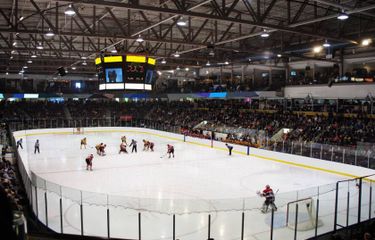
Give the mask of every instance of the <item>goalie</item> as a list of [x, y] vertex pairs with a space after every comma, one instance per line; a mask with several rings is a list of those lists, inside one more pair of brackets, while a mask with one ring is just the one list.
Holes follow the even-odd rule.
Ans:
[[265, 200], [261, 209], [262, 214], [263, 213], [267, 213], [268, 209], [268, 208], [270, 205], [272, 210], [277, 211], [277, 208], [274, 202], [275, 202], [275, 195], [272, 189], [269, 185], [266, 185], [265, 189], [262, 192], [258, 191], [257, 194], [262, 197], [265, 197]]

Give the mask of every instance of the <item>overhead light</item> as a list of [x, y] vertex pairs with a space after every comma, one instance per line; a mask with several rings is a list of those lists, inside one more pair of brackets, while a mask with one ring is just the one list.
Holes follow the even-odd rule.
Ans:
[[13, 50], [12, 49], [11, 54], [13, 54], [17, 51]]
[[86, 63], [88, 62], [84, 61], [83, 60], [82, 65], [86, 66], [88, 64]]
[[362, 46], [368, 46], [372, 43], [372, 39], [363, 39], [361, 43]]
[[76, 70], [76, 67], [74, 66], [70, 68], [73, 70]]
[[90, 78], [89, 78], [90, 81], [94, 79]]
[[189, 68], [187, 67], [186, 66], [185, 71], [189, 71]]
[[163, 58], [161, 62], [161, 64], [166, 64], [167, 63], [165, 59]]
[[58, 77], [53, 77], [53, 80], [56, 80], [57, 78]]
[[47, 37], [53, 37], [55, 35], [53, 31], [49, 28], [48, 32], [45, 34]]
[[180, 26], [186, 26], [187, 24], [187, 23], [183, 18], [182, 16], [177, 22], [177, 25]]
[[322, 51], [322, 47], [321, 46], [317, 46], [313, 48], [313, 52], [316, 53], [320, 53]]
[[181, 57], [180, 56], [179, 52], [175, 52], [177, 53], [174, 53], [174, 57], [179, 58], [177, 57]]
[[142, 43], [144, 40], [140, 34], [136, 40], [136, 42]]
[[349, 18], [349, 15], [345, 13], [345, 10], [340, 11], [342, 12], [337, 16], [337, 19], [341, 20], [345, 20]]
[[44, 48], [41, 42], [40, 41], [36, 47], [36, 48], [40, 50], [44, 49]]
[[326, 48], [330, 47], [331, 45], [326, 39], [324, 43], [322, 46]]
[[224, 62], [225, 65], [229, 65], [229, 62], [227, 61]]
[[27, 63], [31, 64], [32, 62], [32, 60], [28, 60]]
[[24, 18], [22, 15], [19, 19], [19, 21], [22, 21]]
[[95, 77], [98, 77], [98, 74], [95, 74]]
[[4, 74], [9, 75], [9, 73], [7, 72]]
[[177, 65], [176, 70], [179, 71], [180, 69], [179, 65], [178, 67]]
[[210, 50], [209, 55], [210, 56], [214, 56], [215, 54], [214, 50]]
[[12, 45], [12, 46], [16, 46], [17, 44], [17, 42], [15, 40]]
[[13, 59], [13, 56], [10, 56], [10, 59]]
[[117, 53], [117, 50], [116, 49], [112, 49], [111, 52], [112, 53]]
[[22, 67], [25, 69], [27, 69], [29, 67], [25, 65], [25, 66]]
[[206, 66], [211, 66], [210, 62], [208, 61], [206, 64]]
[[162, 73], [161, 71], [157, 71], [157, 73], [159, 76], [163, 74]]
[[260, 36], [263, 38], [268, 38], [270, 35], [266, 29], [265, 28]]
[[24, 73], [20, 72], [17, 74], [21, 75]]
[[37, 55], [36, 54], [32, 54], [31, 57], [32, 58], [37, 58]]
[[81, 57], [82, 60], [86, 60], [88, 58], [84, 56]]
[[65, 10], [64, 13], [69, 16], [71, 16], [75, 15], [76, 12], [75, 11], [70, 4]]
[[250, 58], [248, 58], [248, 61], [251, 62], [253, 60]]
[[282, 57], [282, 54], [277, 54], [277, 57], [280, 58]]

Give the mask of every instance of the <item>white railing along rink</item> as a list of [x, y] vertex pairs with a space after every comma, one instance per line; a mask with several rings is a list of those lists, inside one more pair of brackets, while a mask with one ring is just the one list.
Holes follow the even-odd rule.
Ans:
[[[107, 236], [132, 239], [139, 239], [139, 213], [141, 213], [141, 229], [142, 239], [173, 239], [173, 230], [172, 219], [175, 214], [175, 235], [181, 239], [207, 239], [208, 223], [208, 215], [211, 215], [210, 234], [214, 239], [226, 239], [239, 238], [241, 234], [242, 212], [244, 212], [244, 239], [270, 239], [270, 214], [264, 215], [259, 212], [259, 208], [262, 203], [262, 199], [255, 197], [232, 199], [217, 199], [213, 200], [191, 199], [176, 199], [171, 200], [136, 198], [87, 192], [54, 183], [44, 179], [28, 169], [28, 155], [21, 154], [22, 161], [19, 162], [21, 174], [34, 210], [40, 220], [54, 231], [68, 233], [101, 236]], [[323, 220], [324, 225], [316, 230], [318, 234], [333, 230], [335, 203], [335, 183], [292, 192], [281, 192], [277, 194], [277, 204], [280, 210], [275, 213], [273, 235], [274, 239], [293, 239], [294, 232], [285, 227], [285, 212], [283, 208], [288, 202], [312, 196], [314, 200], [319, 199], [319, 219]], [[319, 171], [333, 171], [337, 174], [347, 174], [351, 176], [361, 176], [373, 174], [373, 170], [337, 163], [324, 161], [298, 156], [251, 148], [250, 157], [262, 158], [266, 161], [276, 162], [305, 168], [309, 167]], [[337, 222], [343, 225], [356, 223], [358, 215], [358, 189], [355, 181], [344, 186], [340, 186], [338, 210], [340, 214]], [[119, 131], [130, 130], [159, 135], [178, 141], [182, 144], [189, 144], [207, 149], [211, 147], [211, 141], [207, 140], [188, 137], [184, 143], [182, 135], [141, 128], [85, 128], [85, 134], [90, 135], [99, 130], [108, 131]], [[373, 182], [364, 182], [362, 193], [362, 220], [368, 219], [375, 206], [372, 188]], [[72, 129], [40, 129], [34, 130], [13, 132], [16, 139], [27, 134], [47, 134], [52, 131], [61, 133], [68, 132], [72, 134]], [[234, 154], [247, 159], [247, 147], [234, 145]], [[314, 231], [298, 232], [298, 238], [303, 239], [314, 236]], [[226, 151], [224, 143], [213, 141], [213, 148], [218, 151]], [[349, 192], [349, 215], [347, 221], [347, 197]], [[369, 205], [370, 194], [372, 195], [371, 210]]]

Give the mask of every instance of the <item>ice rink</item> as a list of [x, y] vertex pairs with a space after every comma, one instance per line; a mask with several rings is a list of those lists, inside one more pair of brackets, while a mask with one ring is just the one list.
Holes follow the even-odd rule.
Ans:
[[[24, 149], [20, 150], [21, 157], [30, 170], [37, 175], [40, 187], [33, 193], [39, 197], [35, 209], [38, 213], [40, 220], [57, 232], [61, 232], [59, 206], [59, 199], [62, 198], [63, 232], [68, 233], [80, 234], [82, 229], [85, 235], [107, 236], [109, 227], [111, 237], [138, 239], [138, 213], [141, 213], [142, 239], [172, 239], [172, 220], [175, 213], [175, 233], [178, 239], [194, 240], [207, 239], [208, 219], [209, 213], [211, 218], [211, 237], [215, 239], [228, 240], [240, 239], [242, 212], [245, 213], [244, 225], [245, 225], [244, 239], [269, 239], [270, 214], [262, 214], [259, 210], [264, 200], [255, 193], [269, 183], [276, 193], [276, 204], [279, 208], [275, 214], [274, 239], [292, 239], [294, 231], [285, 227], [286, 204], [291, 201], [313, 196], [320, 199], [321, 218], [326, 224], [319, 228], [319, 232], [332, 230], [333, 206], [335, 183], [348, 177], [322, 171], [318, 171], [237, 153], [230, 156], [226, 150], [183, 141], [182, 138], [174, 138], [128, 129], [119, 131], [87, 131], [83, 134], [29, 134], [24, 137]], [[122, 135], [127, 136], [127, 142], [134, 138], [138, 143], [138, 153], [132, 153], [129, 147], [128, 154], [118, 153]], [[348, 185], [348, 191], [343, 191], [342, 199], [350, 191], [351, 207], [356, 208], [355, 202], [358, 195], [355, 188]], [[97, 156], [94, 146], [99, 143], [107, 143], [106, 156]], [[94, 154], [93, 171], [86, 171], [85, 157], [90, 153]], [[155, 143], [155, 152], [143, 151], [143, 138]], [[175, 158], [169, 158], [165, 155], [168, 143], [175, 146]], [[304, 239], [308, 236], [313, 236], [313, 231], [299, 232], [298, 239]], [[80, 140], [87, 136], [88, 144], [87, 149], [80, 149]], [[40, 142], [40, 154], [34, 154], [34, 144], [37, 138]], [[357, 217], [354, 209], [350, 221]], [[81, 224], [81, 203], [83, 215]], [[367, 208], [364, 212], [373, 211]]]

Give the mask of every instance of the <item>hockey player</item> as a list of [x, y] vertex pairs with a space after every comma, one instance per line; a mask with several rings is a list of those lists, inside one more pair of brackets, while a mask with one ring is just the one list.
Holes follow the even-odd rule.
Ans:
[[127, 147], [126, 142], [121, 142], [120, 146], [120, 150], [119, 153], [120, 155], [122, 151], [123, 152], [127, 154], [128, 153], [126, 147]]
[[106, 144], [102, 144], [99, 148], [99, 155], [104, 156], [105, 156], [105, 152]]
[[92, 162], [94, 157], [93, 154], [91, 154], [85, 159], [86, 163], [86, 170], [88, 170], [92, 171]]
[[86, 150], [87, 140], [85, 136], [82, 140], [81, 138], [80, 148], [81, 150], [83, 146]]
[[132, 147], [132, 153], [135, 151], [137, 154], [137, 142], [133, 139], [132, 138], [131, 145], [130, 143], [129, 147]]
[[36, 152], [40, 153], [40, 144], [38, 139], [37, 139], [34, 146], [34, 154], [36, 154]]
[[95, 147], [96, 151], [97, 149], [97, 154], [100, 155], [100, 149], [103, 144], [104, 143], [99, 143], [101, 144], [97, 144]]
[[17, 150], [20, 146], [22, 150], [23, 148], [22, 143], [23, 139], [21, 138], [17, 141], [16, 146], [17, 144]]
[[272, 189], [269, 185], [266, 185], [265, 189], [261, 192], [258, 192], [258, 193], [261, 197], [265, 197], [265, 200], [262, 207], [261, 211], [262, 213], [266, 213], [268, 211], [268, 207], [271, 206], [271, 208], [275, 211], [277, 211], [277, 208], [274, 202], [275, 201], [275, 197], [274, 193]]
[[226, 143], [227, 144], [225, 144], [228, 149], [229, 153], [229, 155], [232, 155], [233, 146], [230, 145]]
[[150, 147], [150, 142], [144, 139], [143, 138], [143, 142], [144, 146], [143, 151], [148, 151]]
[[167, 158], [171, 158], [172, 155], [174, 159], [174, 147], [172, 145], [168, 144], [167, 145], [167, 153], [169, 157]]
[[122, 136], [121, 139], [121, 141], [125, 143], [126, 144], [127, 143], [126, 140], [126, 136]]
[[153, 142], [149, 142], [149, 147], [152, 152], [154, 152], [154, 143]]

